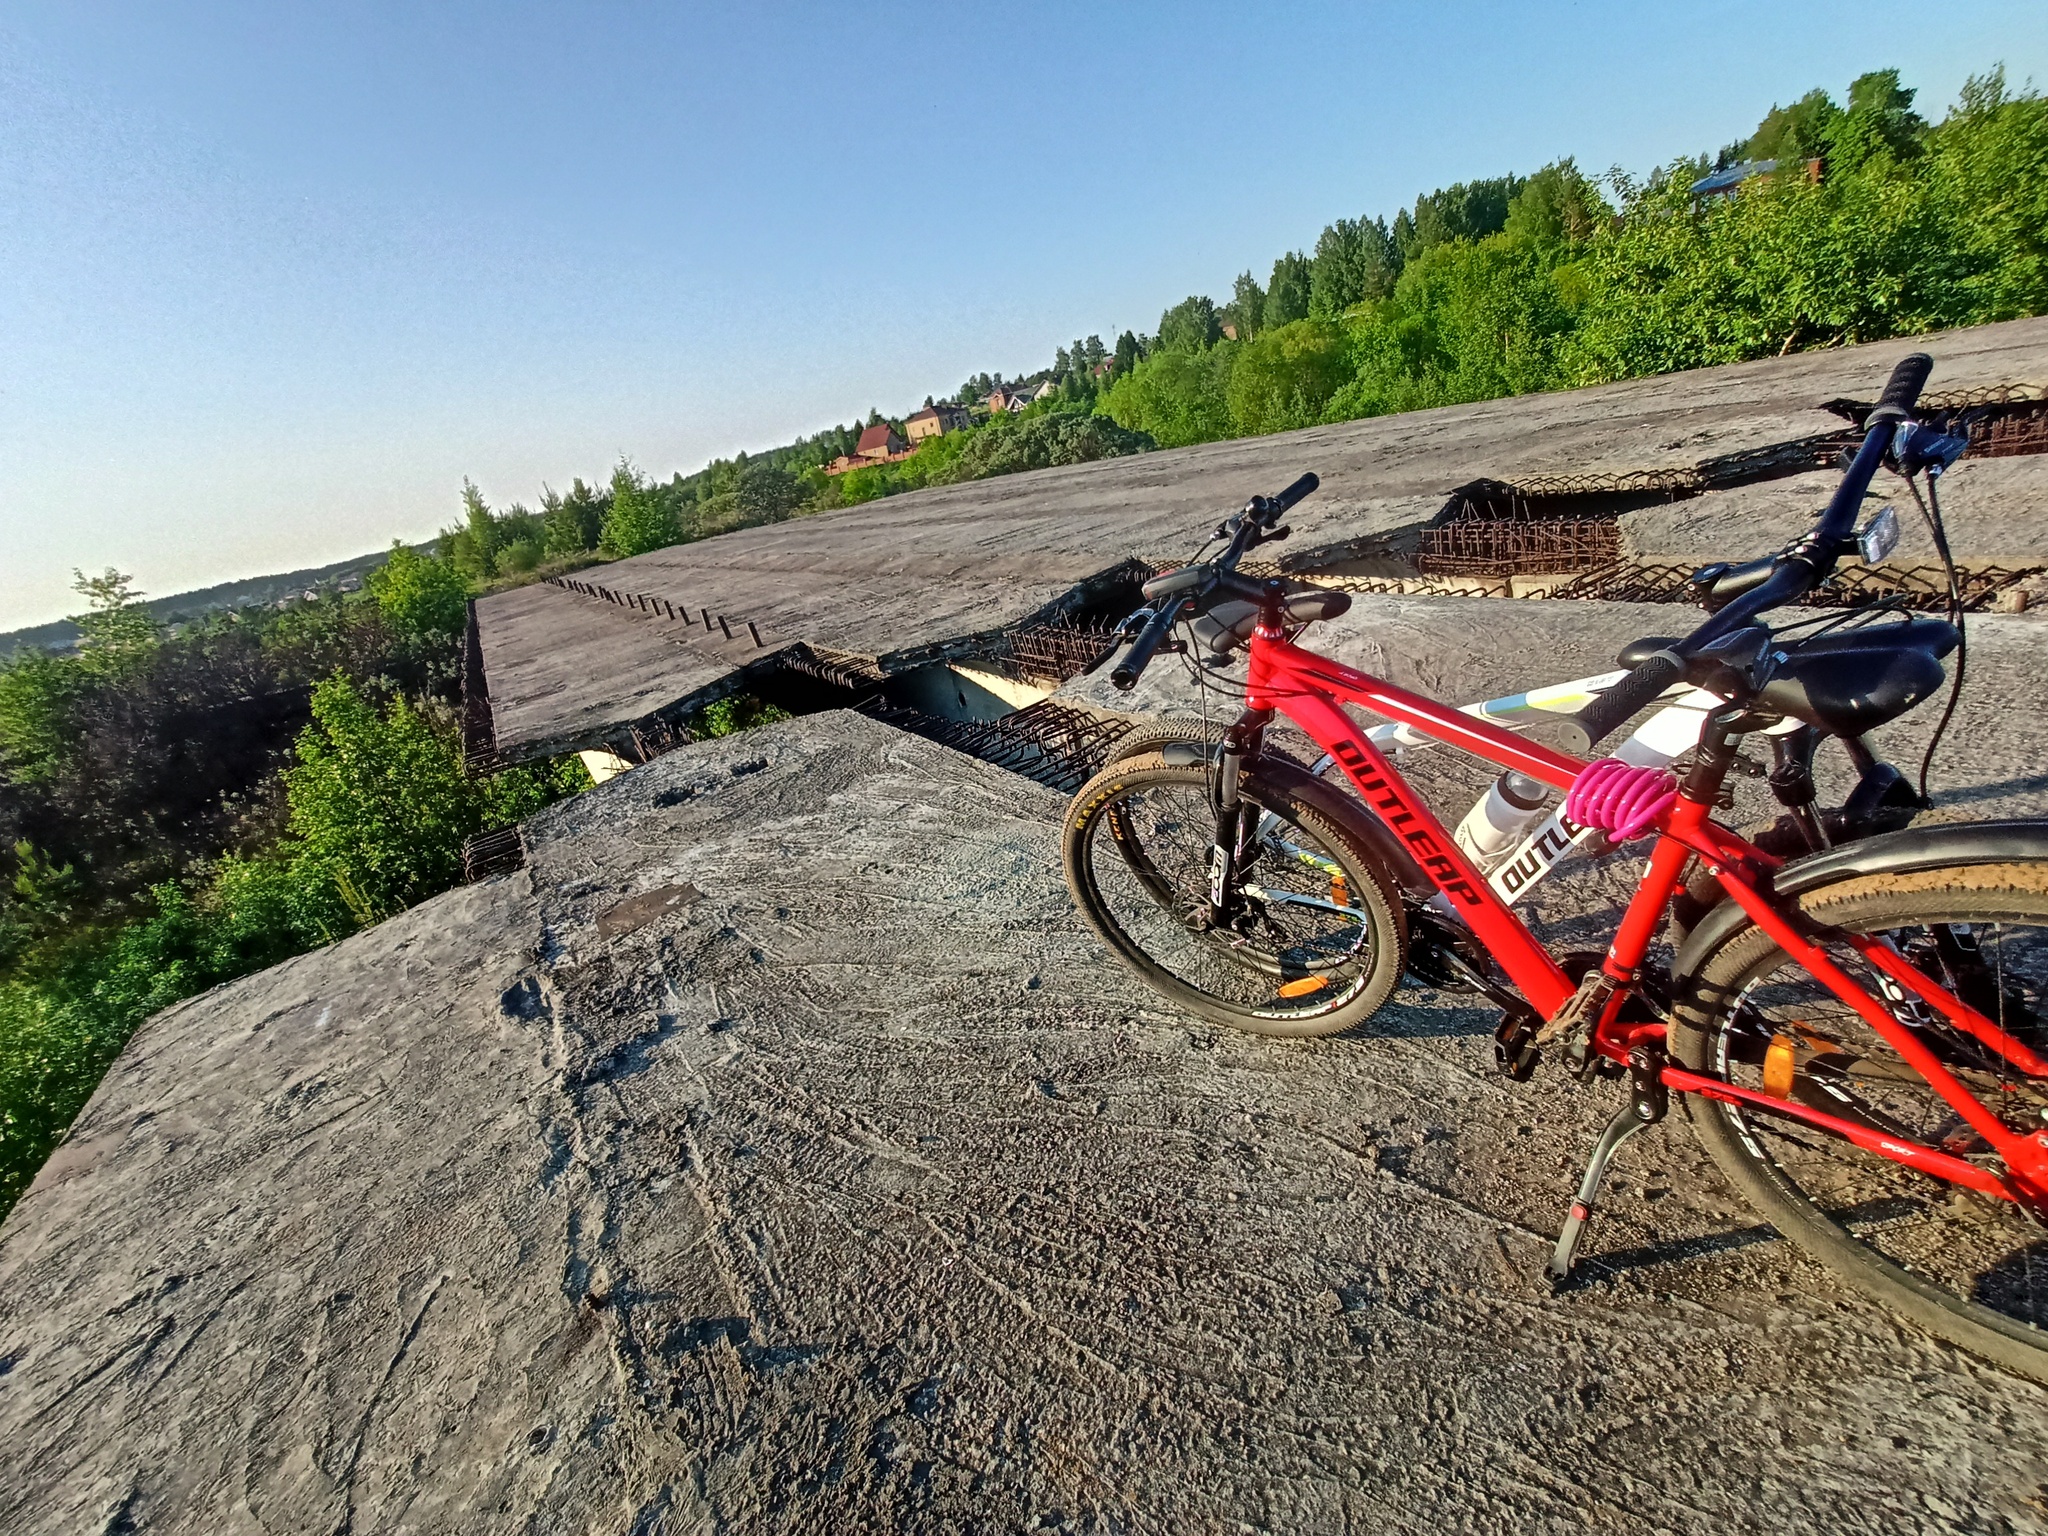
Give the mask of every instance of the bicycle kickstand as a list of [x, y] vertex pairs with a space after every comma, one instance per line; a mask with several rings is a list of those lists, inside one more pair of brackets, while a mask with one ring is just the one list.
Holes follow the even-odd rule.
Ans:
[[1662, 1120], [1668, 1106], [1668, 1093], [1661, 1080], [1662, 1063], [1657, 1054], [1640, 1048], [1630, 1056], [1631, 1100], [1610, 1122], [1597, 1141], [1546, 1271], [1553, 1286], [1560, 1285], [1569, 1275], [1611, 1159], [1622, 1143], [1634, 1134]]

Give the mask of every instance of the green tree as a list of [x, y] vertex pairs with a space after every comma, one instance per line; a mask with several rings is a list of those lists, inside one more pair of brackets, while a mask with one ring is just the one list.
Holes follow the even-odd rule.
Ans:
[[1801, 177], [1763, 177], [1735, 195], [1696, 206], [1688, 191], [1690, 167], [1659, 184], [1625, 189], [1628, 205], [1618, 230], [1596, 244], [1579, 269], [1588, 294], [1568, 354], [1567, 378], [1591, 382], [1775, 355], [1798, 347], [1858, 342], [1967, 320], [1966, 292], [1943, 214], [1915, 178], [1844, 174], [1814, 186]]
[[610, 508], [609, 493], [589, 487], [579, 478], [574, 479], [570, 492], [565, 496], [544, 487], [542, 499], [543, 544], [545, 554], [550, 558], [571, 557], [596, 549], [600, 543], [605, 518]]
[[23, 786], [47, 785], [55, 779], [71, 753], [70, 707], [81, 679], [75, 664], [38, 649], [29, 649], [0, 662], [0, 777]]
[[665, 500], [651, 495], [639, 472], [623, 459], [614, 471], [611, 482], [611, 505], [601, 536], [600, 551], [612, 557], [628, 557], [679, 543], [684, 535], [674, 512]]
[[1024, 471], [1082, 463], [1144, 451], [1154, 445], [1143, 435], [1121, 429], [1118, 424], [1081, 409], [1063, 408], [995, 420], [967, 437], [945, 477], [950, 483]]
[[1584, 246], [1610, 223], [1614, 214], [1596, 185], [1580, 173], [1573, 159], [1565, 159], [1544, 167], [1529, 178], [1509, 203], [1503, 229], [1509, 239], [1541, 246]]
[[1404, 265], [1437, 245], [1460, 241], [1477, 241], [1504, 229], [1510, 203], [1522, 188], [1522, 178], [1510, 175], [1453, 185], [1418, 198], [1412, 215], [1403, 214], [1392, 234]]
[[395, 633], [415, 639], [459, 633], [465, 626], [470, 583], [451, 560], [426, 556], [396, 540], [384, 564], [369, 573], [365, 582], [386, 622]]
[[323, 682], [313, 695], [313, 721], [295, 745], [296, 763], [284, 774], [291, 829], [278, 848], [294, 887], [295, 924], [328, 939], [396, 912], [459, 881], [463, 841], [483, 830], [517, 821], [567, 790], [589, 782], [573, 759], [551, 769], [510, 771], [479, 781], [465, 774], [451, 724], [398, 697], [381, 712], [342, 676]]
[[1346, 340], [1341, 327], [1327, 320], [1307, 319], [1270, 331], [1239, 349], [1225, 389], [1233, 428], [1238, 435], [1261, 434], [1311, 425], [1321, 420], [1328, 401], [1353, 377]]
[[1221, 339], [1220, 319], [1214, 302], [1205, 296], [1192, 296], [1162, 313], [1158, 331], [1158, 345], [1161, 349], [1194, 352], [1208, 348]]
[[1827, 133], [1827, 167], [1830, 174], [1851, 172], [1877, 161], [1902, 161], [1917, 157], [1922, 151], [1927, 124], [1910, 108], [1916, 92], [1902, 87], [1897, 69], [1886, 69], [1859, 76], [1850, 86], [1848, 109], [1833, 121]]
[[1385, 298], [1391, 291], [1400, 271], [1400, 258], [1385, 222], [1379, 219], [1337, 220], [1323, 230], [1311, 262], [1309, 312], [1319, 318], [1330, 319], [1362, 301]]
[[1800, 162], [1826, 155], [1834, 123], [1841, 116], [1840, 109], [1825, 90], [1815, 89], [1785, 108], [1774, 105], [1741, 148], [1741, 159]]
[[741, 521], [750, 526], [781, 520], [790, 516], [802, 500], [802, 491], [796, 477], [764, 457], [750, 459], [738, 475], [735, 493], [737, 510]]
[[462, 494], [464, 521], [443, 534], [443, 553], [465, 577], [474, 582], [484, 581], [494, 573], [497, 555], [504, 542], [503, 532], [477, 487], [465, 477]]
[[1945, 228], [1957, 265], [1958, 313], [1979, 322], [2048, 312], [2048, 99], [2033, 93], [2010, 94], [2001, 69], [1967, 81], [1954, 113], [1927, 137], [1928, 157], [1918, 167]]
[[1240, 344], [1224, 340], [1203, 353], [1161, 347], [1127, 376], [1119, 377], [1099, 402], [1096, 410], [1129, 431], [1145, 435], [1161, 447], [1178, 447], [1230, 437], [1234, 431], [1227, 392], [1230, 373]]
[[1221, 311], [1220, 318], [1235, 334], [1236, 340], [1245, 341], [1255, 337], [1262, 328], [1265, 303], [1265, 292], [1251, 272], [1247, 270], [1234, 279], [1232, 301]]
[[78, 661], [85, 673], [98, 678], [113, 679], [129, 673], [155, 648], [160, 637], [160, 628], [139, 594], [134, 591], [132, 579], [110, 567], [94, 578], [74, 570], [74, 589], [88, 599], [88, 612], [70, 617], [79, 630]]
[[1307, 317], [1310, 311], [1313, 285], [1313, 271], [1310, 259], [1298, 252], [1289, 252], [1276, 259], [1267, 287], [1262, 323], [1264, 328], [1273, 329]]

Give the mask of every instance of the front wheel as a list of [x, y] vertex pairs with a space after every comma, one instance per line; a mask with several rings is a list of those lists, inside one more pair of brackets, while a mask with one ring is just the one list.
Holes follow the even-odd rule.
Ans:
[[[1701, 1143], [1741, 1193], [1784, 1235], [1883, 1305], [1938, 1336], [2036, 1380], [2048, 1382], [2048, 1231], [2022, 1208], [1925, 1176], [1796, 1120], [1740, 1105], [1687, 1098], [1687, 1111]], [[2030, 1135], [2048, 1126], [2048, 1081], [2019, 1075], [2004, 1059], [1883, 979], [1838, 933], [1885, 939], [1915, 966], [2036, 1052], [2048, 1054], [2048, 864], [2028, 862], [1859, 877], [1801, 896], [1803, 915], [1832, 933], [1821, 946], [2013, 1131]], [[1988, 1145], [1893, 1047], [1758, 929], [1740, 928], [1704, 962], [1672, 1021], [1671, 1050], [1684, 1066], [1998, 1169]]]
[[1198, 1015], [1254, 1033], [1287, 1037], [1322, 1036], [1355, 1026], [1376, 1011], [1396, 987], [1403, 971], [1406, 931], [1395, 887], [1378, 860], [1338, 824], [1267, 778], [1244, 774], [1237, 834], [1239, 881], [1235, 910], [1218, 922], [1208, 903], [1211, 852], [1217, 828], [1208, 767], [1168, 765], [1156, 752], [1114, 763], [1082, 788], [1069, 807], [1063, 838], [1065, 874], [1078, 908], [1094, 931], [1155, 989]]

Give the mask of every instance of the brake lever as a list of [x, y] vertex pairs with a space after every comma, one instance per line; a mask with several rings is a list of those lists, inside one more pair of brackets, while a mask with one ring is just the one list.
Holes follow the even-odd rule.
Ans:
[[1120, 650], [1126, 641], [1143, 627], [1143, 623], [1151, 617], [1153, 608], [1148, 604], [1135, 610], [1113, 628], [1103, 649], [1091, 660], [1083, 666], [1079, 675], [1086, 676], [1097, 671]]

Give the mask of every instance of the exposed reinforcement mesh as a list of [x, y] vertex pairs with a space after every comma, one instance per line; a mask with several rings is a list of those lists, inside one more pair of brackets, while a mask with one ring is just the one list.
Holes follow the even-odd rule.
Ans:
[[[1839, 569], [1826, 585], [1801, 600], [1804, 607], [1838, 607], [1888, 601], [1914, 611], [1945, 612], [1948, 601], [1945, 579], [1938, 570], [1850, 565]], [[1694, 566], [1616, 561], [1550, 591], [1552, 599], [1586, 599], [1629, 602], [1693, 602], [1690, 576]], [[1999, 593], [2043, 572], [2041, 567], [2014, 568], [1989, 566], [1958, 572], [1965, 609], [1976, 611], [1992, 606]]]
[[1576, 571], [1611, 562], [1620, 555], [1619, 523], [1605, 519], [1538, 521], [1476, 520], [1450, 523], [1427, 533], [1415, 566], [1425, 575], [1509, 575]]
[[856, 706], [862, 714], [1012, 771], [1061, 792], [1072, 793], [1105, 764], [1113, 747], [1136, 724], [1133, 720], [1103, 715], [1046, 700], [996, 720], [979, 722], [949, 720], [915, 709], [872, 698]]
[[1079, 622], [1063, 617], [1045, 623], [1021, 626], [1008, 633], [1001, 653], [992, 659], [1025, 676], [1055, 683], [1068, 681], [1096, 661], [1110, 644], [1114, 626], [1106, 622]]

